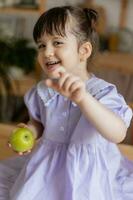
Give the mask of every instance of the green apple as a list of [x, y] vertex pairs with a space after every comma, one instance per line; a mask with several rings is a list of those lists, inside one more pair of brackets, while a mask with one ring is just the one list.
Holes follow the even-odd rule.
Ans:
[[9, 139], [9, 143], [14, 151], [21, 152], [25, 152], [31, 150], [33, 148], [35, 141], [35, 139], [32, 132], [27, 128], [23, 127], [25, 128], [19, 128], [13, 131], [10, 136]]

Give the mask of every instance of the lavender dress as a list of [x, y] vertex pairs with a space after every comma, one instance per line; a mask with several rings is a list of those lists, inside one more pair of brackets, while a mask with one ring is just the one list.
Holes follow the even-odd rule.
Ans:
[[[108, 141], [101, 136], [93, 126], [82, 114], [77, 105], [54, 91], [46, 87], [42, 81], [37, 86], [32, 88], [25, 96], [25, 101], [31, 116], [35, 119], [42, 122], [45, 128], [45, 133], [42, 137], [38, 145], [29, 156], [21, 157], [16, 157], [0, 162], [0, 200], [133, 200], [133, 162], [129, 161], [122, 156], [116, 145]], [[132, 115], [131, 109], [126, 104], [122, 96], [118, 94], [115, 86], [94, 76], [86, 82], [86, 90], [98, 100], [118, 115], [123, 119], [127, 127], [129, 126]]]

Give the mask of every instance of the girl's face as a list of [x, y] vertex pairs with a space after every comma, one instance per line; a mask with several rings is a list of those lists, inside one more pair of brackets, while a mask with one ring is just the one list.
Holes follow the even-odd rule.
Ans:
[[[38, 42], [38, 61], [42, 68], [46, 76], [53, 79], [59, 78], [59, 72], [63, 69], [69, 73], [70, 73], [81, 76], [80, 75], [81, 71], [80, 67], [81, 69], [80, 63], [81, 65], [79, 50], [78, 43], [76, 38], [73, 34], [68, 31], [65, 36], [53, 35], [49, 35], [45, 33], [40, 39]], [[82, 70], [86, 70], [84, 69], [82, 68]]]

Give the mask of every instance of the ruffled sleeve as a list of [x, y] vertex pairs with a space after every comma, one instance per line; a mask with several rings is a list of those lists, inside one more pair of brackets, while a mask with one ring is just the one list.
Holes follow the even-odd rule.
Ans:
[[101, 102], [103, 104], [114, 112], [122, 118], [125, 123], [127, 127], [129, 127], [132, 116], [132, 112], [131, 108], [127, 105], [123, 97], [123, 96], [118, 93], [116, 88], [115, 85], [111, 84], [110, 84], [106, 82], [106, 84], [102, 87], [101, 88], [97, 94], [96, 93], [95, 98]]
[[34, 119], [40, 122], [41, 121], [39, 103], [39, 98], [36, 87], [35, 86], [33, 87], [25, 94], [24, 99], [26, 105], [29, 112], [29, 115]]

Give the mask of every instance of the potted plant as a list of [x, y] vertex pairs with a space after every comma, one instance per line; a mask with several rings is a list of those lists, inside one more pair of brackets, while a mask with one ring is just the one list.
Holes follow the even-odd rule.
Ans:
[[[0, 121], [3, 122], [7, 122], [20, 121], [24, 119], [27, 117], [26, 113], [26, 109], [24, 105], [23, 99], [22, 97], [18, 97], [17, 98], [15, 90], [19, 90], [18, 86], [15, 82], [14, 78], [12, 77], [11, 70], [15, 65], [16, 69], [20, 69], [24, 72], [23, 73], [27, 74], [33, 71], [35, 67], [36, 50], [32, 47], [29, 45], [29, 41], [26, 39], [15, 39], [5, 40], [1, 39], [0, 42], [0, 47], [1, 51], [0, 56], [0, 105]], [[20, 115], [21, 112], [21, 117]]]
[[35, 48], [34, 48], [30, 46], [30, 42], [29, 40], [24, 38], [20, 39], [17, 39], [13, 38], [9, 40], [6, 40], [0, 39], [0, 47], [1, 51], [0, 58], [0, 63], [4, 65], [9, 70], [14, 66], [22, 70], [25, 74], [29, 73], [33, 71], [35, 67], [36, 52]]

